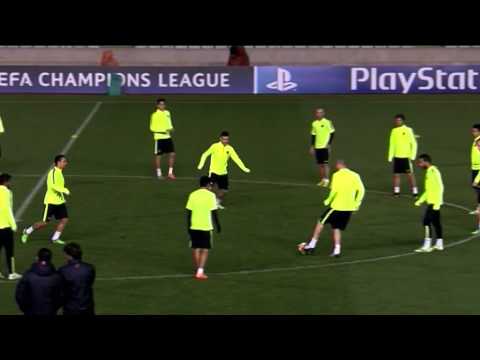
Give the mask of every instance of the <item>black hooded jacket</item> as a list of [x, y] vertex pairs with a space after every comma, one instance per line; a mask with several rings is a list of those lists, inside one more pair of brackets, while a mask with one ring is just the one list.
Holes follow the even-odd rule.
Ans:
[[28, 272], [27, 270], [17, 285], [15, 297], [20, 310], [26, 315], [44, 315], [51, 316], [56, 314], [62, 304], [62, 277], [57, 273], [53, 264], [42, 262], [34, 262]]

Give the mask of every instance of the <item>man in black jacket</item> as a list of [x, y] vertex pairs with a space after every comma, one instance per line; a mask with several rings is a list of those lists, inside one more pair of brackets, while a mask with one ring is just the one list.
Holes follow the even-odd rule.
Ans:
[[96, 274], [94, 266], [82, 261], [82, 252], [80, 246], [75, 243], [69, 243], [64, 248], [64, 252], [68, 262], [58, 270], [63, 280], [63, 290], [64, 298], [63, 315], [95, 315], [94, 308], [93, 286]]
[[25, 273], [17, 285], [16, 292], [16, 301], [21, 311], [26, 315], [41, 315], [52, 316], [56, 314], [62, 304], [62, 280], [60, 276], [56, 271], [54, 266], [51, 262], [52, 254], [49, 249], [41, 248], [38, 253], [36, 262], [32, 264], [31, 268]]

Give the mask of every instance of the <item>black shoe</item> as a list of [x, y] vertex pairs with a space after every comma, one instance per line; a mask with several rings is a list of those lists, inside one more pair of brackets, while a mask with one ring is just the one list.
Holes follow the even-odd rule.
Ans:
[[413, 198], [416, 199], [420, 196], [417, 194], [412, 194]]
[[400, 195], [400, 193], [395, 193], [394, 191], [393, 196], [394, 197], [399, 197]]
[[328, 256], [335, 258], [338, 258], [342, 255], [340, 254], [333, 254], [333, 253]]
[[314, 251], [314, 248], [304, 248], [302, 252], [303, 255], [313, 255]]

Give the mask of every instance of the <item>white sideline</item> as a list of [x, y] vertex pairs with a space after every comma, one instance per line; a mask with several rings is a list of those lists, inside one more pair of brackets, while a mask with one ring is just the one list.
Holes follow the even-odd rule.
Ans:
[[[339, 262], [337, 261], [325, 264], [316, 264], [300, 266], [242, 270], [229, 272], [209, 273], [209, 275], [214, 276], [244, 275], [262, 273], [304, 270], [309, 269], [324, 268], [375, 262], [414, 255], [429, 256], [425, 254], [420, 254], [412, 251], [404, 253], [378, 257]], [[140, 280], [168, 279], [179, 278], [190, 278], [193, 274], [166, 274], [162, 275], [128, 276], [118, 277], [100, 277], [96, 279], [99, 281], [117, 281]], [[129, 175], [113, 175], [87, 174], [83, 175], [79, 174], [69, 174], [68, 177], [105, 178], [150, 179], [157, 181], [153, 176]], [[316, 185], [307, 183], [285, 182], [260, 181], [250, 180], [229, 180], [232, 182], [271, 185], [311, 187], [317, 187]], [[445, 248], [451, 248], [468, 242], [480, 236], [480, 235], [474, 235], [445, 245]], [[468, 212], [471, 210], [461, 205], [445, 202], [444, 205]], [[385, 195], [390, 195], [390, 192], [367, 189], [367, 192]], [[36, 177], [39, 175], [31, 174], [13, 174], [17, 177]], [[196, 180], [198, 177], [177, 177], [178, 180]], [[9, 283], [7, 282], [1, 281], [0, 283]]]
[[[85, 128], [90, 122], [101, 106], [102, 102], [96, 102], [94, 106], [87, 116], [76, 130], [69, 140], [60, 152], [62, 154], [67, 154], [68, 152], [79, 137]], [[26, 210], [38, 192], [44, 184], [50, 170], [52, 166], [49, 166], [46, 171], [42, 176], [37, 182], [31, 192], [27, 196], [23, 202], [17, 210], [15, 214], [15, 219], [20, 219], [23, 214]]]

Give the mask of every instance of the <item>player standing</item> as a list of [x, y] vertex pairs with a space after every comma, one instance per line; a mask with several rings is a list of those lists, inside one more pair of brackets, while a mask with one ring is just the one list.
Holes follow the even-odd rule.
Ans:
[[156, 109], [154, 113], [152, 113], [150, 120], [150, 131], [152, 132], [154, 139], [154, 165], [156, 169], [156, 174], [159, 179], [162, 179], [161, 162], [161, 155], [165, 154], [169, 154], [169, 163], [168, 178], [172, 180], [176, 178], [173, 171], [173, 167], [175, 162], [175, 153], [174, 144], [170, 134], [174, 131], [172, 123], [170, 111], [166, 109], [166, 102], [164, 98], [159, 98], [156, 103]]
[[388, 158], [388, 162], [392, 162], [393, 158], [393, 192], [394, 196], [399, 196], [400, 192], [400, 174], [406, 174], [414, 197], [418, 197], [418, 189], [416, 185], [415, 177], [413, 171], [411, 161], [415, 160], [417, 151], [417, 142], [412, 128], [409, 127], [404, 124], [405, 117], [403, 114], [399, 114], [394, 117], [395, 126], [391, 131], [389, 143]]
[[194, 191], [190, 194], [186, 205], [187, 213], [187, 228], [191, 239], [192, 257], [196, 271], [195, 278], [199, 280], [204, 280], [208, 279], [204, 272], [209, 250], [212, 246], [211, 241], [211, 234], [213, 229], [212, 218], [213, 218], [218, 234], [221, 230], [218, 218], [216, 201], [214, 193], [210, 191], [212, 188], [212, 182], [210, 178], [204, 175], [200, 179], [200, 189]]
[[477, 223], [476, 230], [473, 231], [472, 234], [480, 234], [480, 171], [480, 124], [474, 124], [471, 131], [474, 139], [471, 150], [471, 179], [473, 188], [476, 193], [477, 201], [477, 209], [469, 214], [473, 214], [477, 215]]
[[359, 210], [361, 204], [365, 194], [365, 189], [359, 174], [347, 168], [346, 163], [342, 160], [337, 160], [336, 165], [337, 171], [332, 175], [331, 189], [328, 198], [324, 201], [324, 205], [328, 207], [315, 226], [311, 240], [307, 243], [302, 243], [298, 245], [298, 249], [303, 255], [312, 254], [325, 224], [330, 224], [332, 229], [334, 245], [334, 249], [330, 256], [338, 257], [341, 253], [341, 231], [345, 230], [352, 213]]
[[317, 109], [315, 112], [316, 119], [312, 122], [311, 135], [311, 141], [310, 154], [315, 156], [319, 168], [320, 182], [316, 185], [321, 186], [328, 187], [329, 181], [329, 156], [331, 144], [333, 140], [335, 131], [332, 121], [325, 118], [325, 111], [322, 109]]
[[[419, 167], [426, 170], [425, 179], [425, 186], [424, 191], [420, 198], [415, 202], [415, 206], [419, 206], [426, 201], [427, 205], [423, 220], [423, 224], [425, 228], [425, 238], [423, 246], [415, 251], [418, 252], [430, 252], [434, 250], [444, 250], [443, 239], [443, 232], [441, 223], [440, 210], [443, 200], [444, 187], [441, 174], [437, 167], [433, 165], [431, 157], [427, 154], [423, 154], [419, 156], [417, 164]], [[434, 247], [431, 246], [432, 236], [432, 224], [435, 230], [436, 242]]]
[[[12, 280], [20, 279], [22, 275], [15, 273], [14, 244], [14, 233], [17, 229], [17, 225], [13, 213], [13, 196], [9, 186], [11, 178], [10, 174], [1, 174], [0, 177], [0, 251], [5, 247], [5, 251], [8, 273], [7, 279]], [[4, 277], [0, 272], [0, 278]]]
[[47, 190], [44, 199], [45, 208], [43, 214], [42, 220], [23, 230], [23, 233], [21, 239], [23, 243], [26, 243], [30, 235], [35, 231], [45, 227], [52, 217], [59, 221], [57, 225], [56, 229], [50, 241], [55, 244], [65, 244], [65, 242], [60, 239], [60, 237], [68, 221], [68, 213], [66, 205], [65, 195], [70, 195], [70, 191], [65, 186], [63, 171], [66, 167], [68, 163], [66, 157], [63, 155], [57, 155], [54, 160], [54, 167], [49, 172], [47, 178]]
[[214, 190], [217, 196], [217, 206], [220, 210], [225, 208], [221, 205], [229, 186], [228, 171], [228, 160], [231, 158], [239, 167], [243, 171], [250, 174], [250, 169], [247, 168], [239, 157], [234, 148], [229, 143], [229, 134], [227, 131], [223, 131], [220, 135], [220, 141], [211, 145], [201, 156], [200, 162], [197, 167], [199, 171], [202, 169], [208, 156], [211, 156], [210, 163], [209, 175], [215, 186]]

